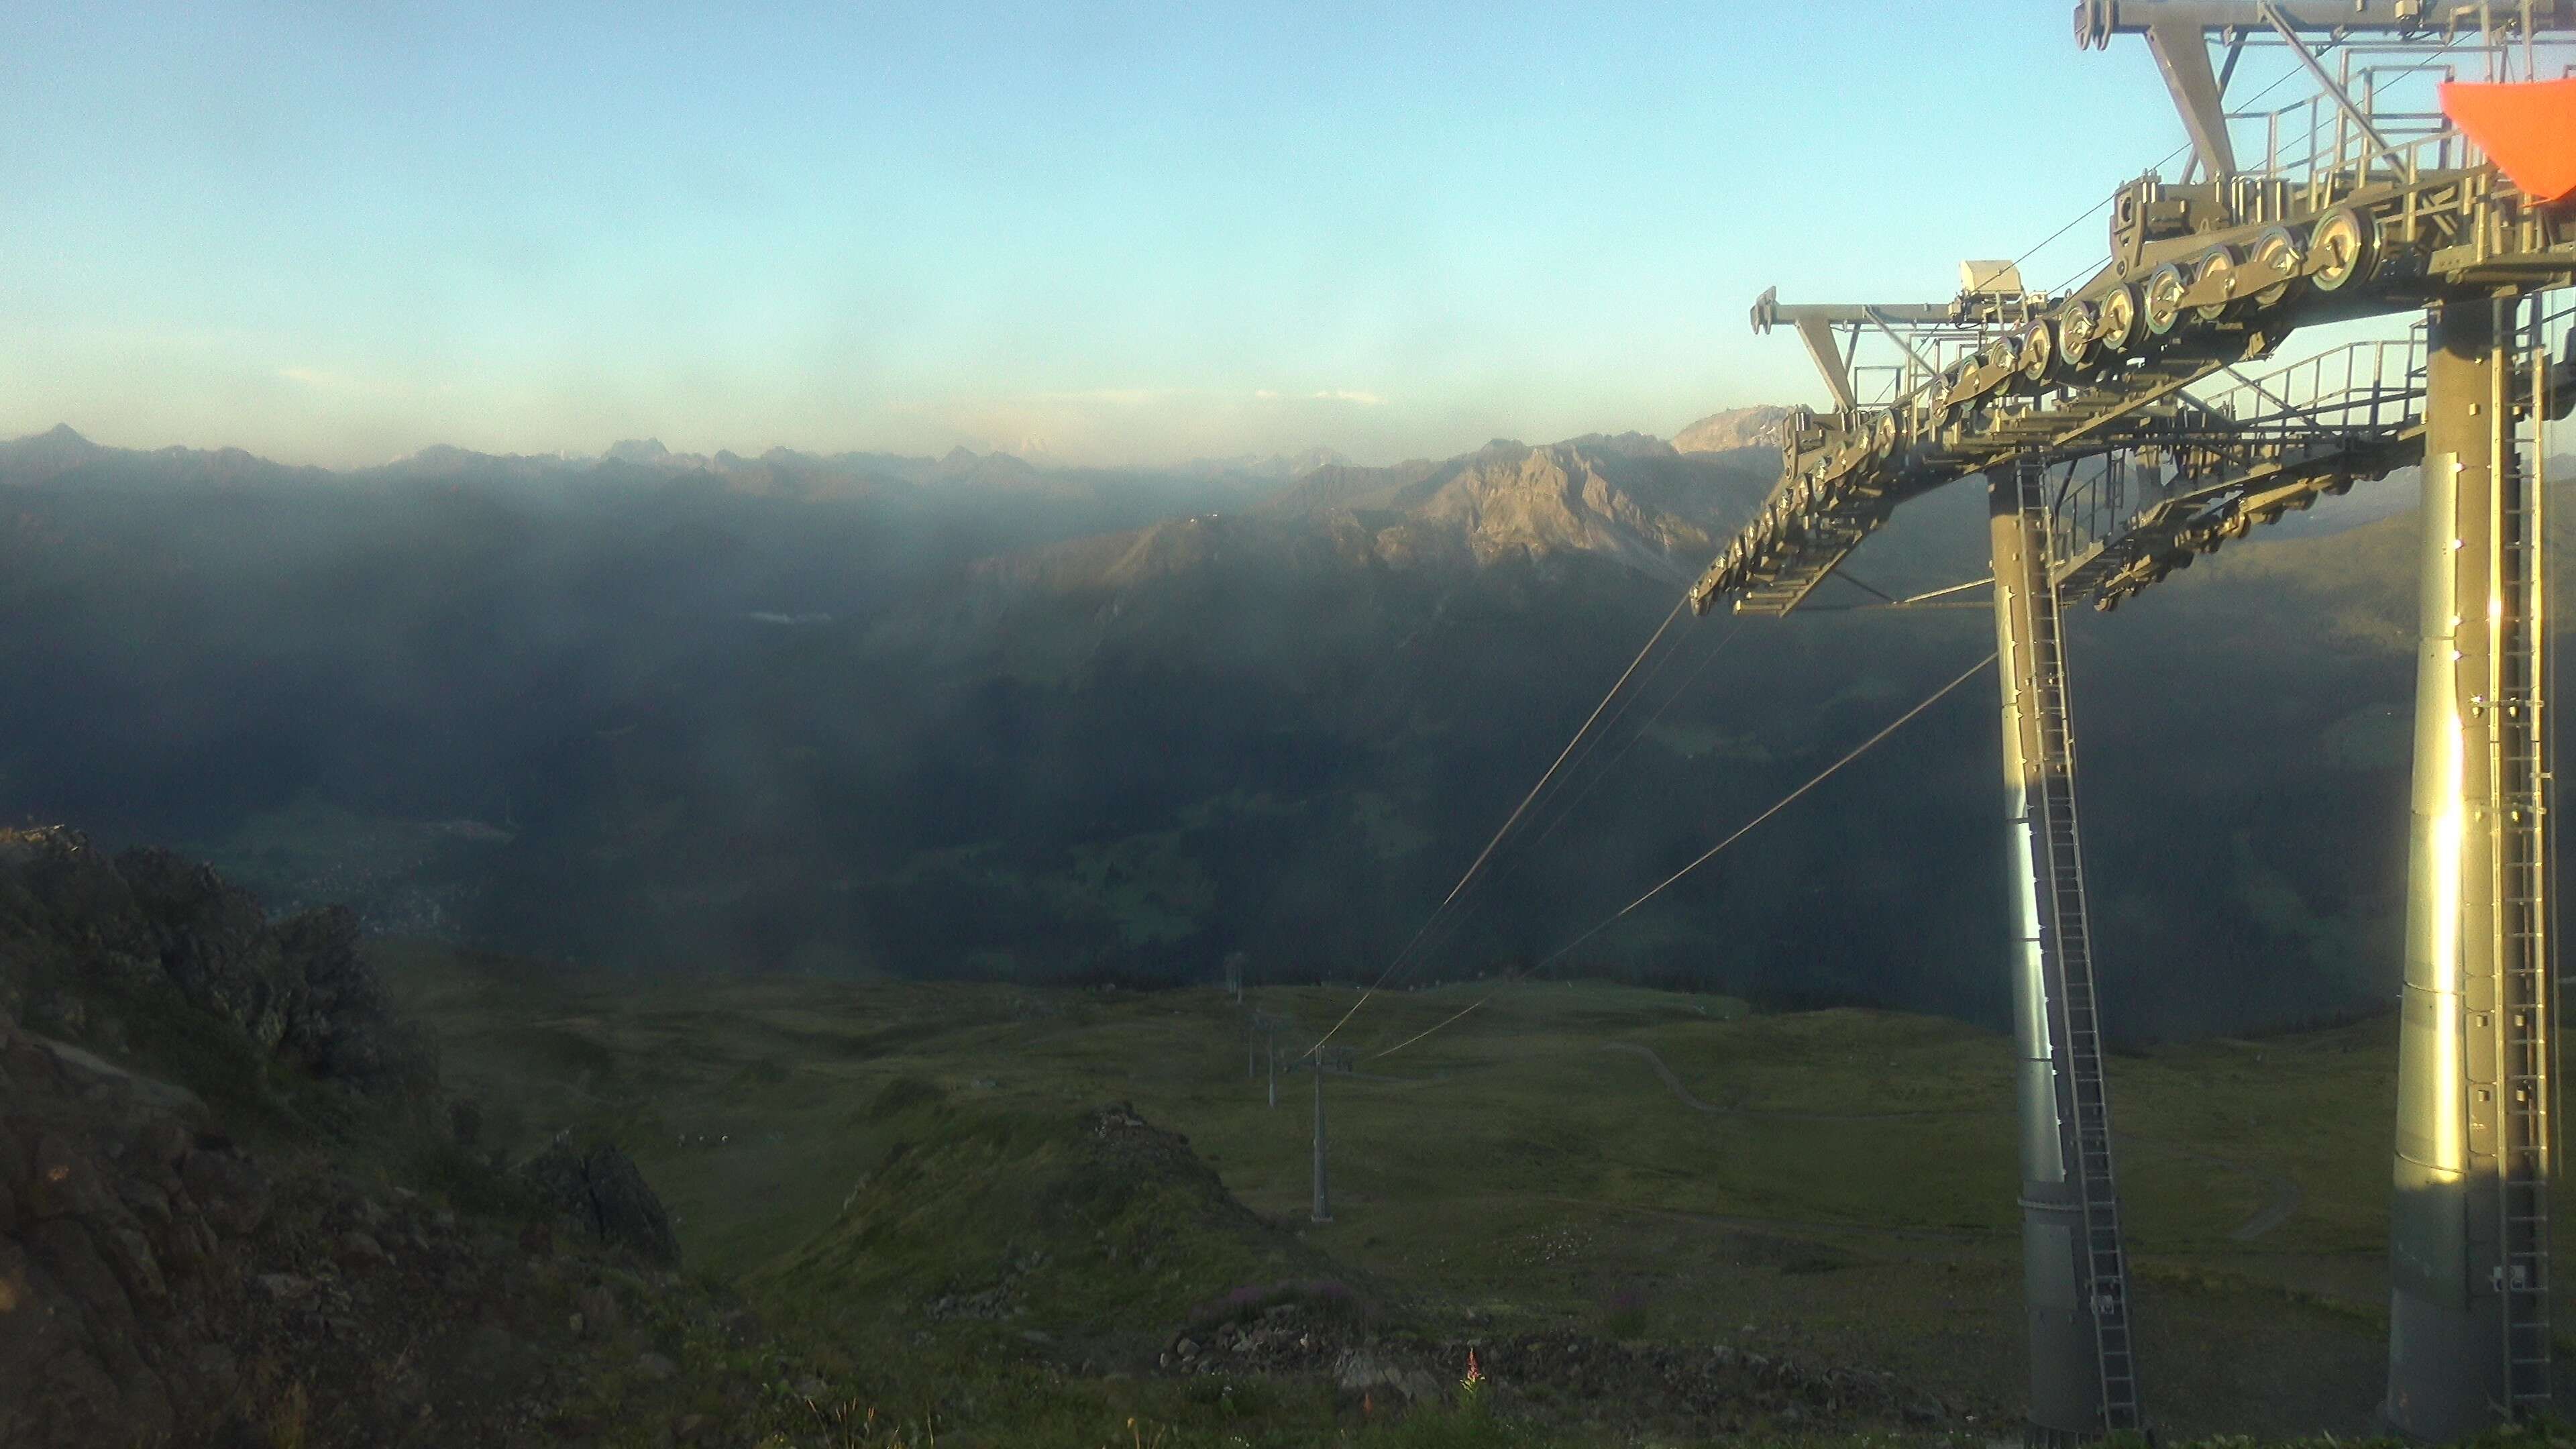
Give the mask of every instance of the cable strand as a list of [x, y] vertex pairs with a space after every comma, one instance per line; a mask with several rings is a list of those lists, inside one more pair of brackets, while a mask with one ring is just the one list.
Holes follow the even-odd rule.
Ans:
[[1486, 1005], [1505, 989], [1541, 972], [1694, 871], [1893, 734], [1983, 670], [1999, 656], [1991, 652], [1983, 658], [1686, 865], [1539, 962], [1512, 975], [1465, 1008], [1428, 1029], [1373, 1055], [1372, 1060], [1383, 1058], [1412, 1045]]
[[1402, 951], [1341, 1017], [1303, 1056], [1319, 1052], [1393, 976], [1444, 913], [1470, 883], [1587, 734], [1690, 602], [1685, 592], [1549, 766], [1481, 850], [1465, 872]]

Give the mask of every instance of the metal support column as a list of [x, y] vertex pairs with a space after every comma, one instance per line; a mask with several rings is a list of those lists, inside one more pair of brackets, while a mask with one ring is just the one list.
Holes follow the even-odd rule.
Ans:
[[1319, 1051], [1312, 1059], [1315, 1081], [1312, 1180], [1313, 1184], [1312, 1221], [1331, 1222], [1327, 1182], [1326, 1137], [1324, 1093], [1324, 1061]]
[[2044, 467], [2025, 461], [1990, 479], [1990, 513], [2015, 935], [2014, 990], [2021, 1141], [2025, 1301], [2030, 1346], [2031, 1396], [2026, 1441], [2037, 1446], [2070, 1444], [2142, 1426], [2132, 1347], [2074, 798], [2074, 762], [2056, 593], [2047, 569], [2048, 499]]
[[2545, 797], [2549, 766], [2542, 693], [2542, 504], [2521, 463], [2512, 360], [2514, 302], [2474, 298], [2435, 308], [2428, 356], [2418, 683], [2391, 1248], [2390, 1424], [2411, 1436], [2446, 1440], [2548, 1406], [2547, 1215], [2551, 1054]]

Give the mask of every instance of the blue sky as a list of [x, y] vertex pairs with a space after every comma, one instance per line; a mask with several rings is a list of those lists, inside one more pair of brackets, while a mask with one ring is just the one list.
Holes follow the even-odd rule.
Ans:
[[[1747, 332], [1752, 296], [1898, 301], [1947, 295], [1960, 257], [2015, 255], [2173, 149], [2182, 136], [2140, 43], [2078, 53], [2063, 2], [1620, 6], [1033, 5], [563, 6], [87, 6], [0, 0], [0, 435], [66, 423], [122, 446], [234, 444], [293, 461], [369, 463], [439, 441], [498, 451], [589, 451], [647, 434], [680, 449], [1011, 447], [1070, 461], [1139, 461], [1328, 444], [1373, 461], [1604, 429], [1667, 433], [1719, 407], [1818, 396], [1795, 340]], [[2097, 215], [2031, 268], [2046, 283], [2100, 252]]]

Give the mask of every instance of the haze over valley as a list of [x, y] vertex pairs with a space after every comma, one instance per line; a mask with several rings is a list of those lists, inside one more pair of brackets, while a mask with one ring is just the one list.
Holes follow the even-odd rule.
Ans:
[[[0, 446], [7, 547], [5, 795], [12, 816], [79, 821], [106, 841], [182, 842], [281, 907], [348, 899], [370, 925], [618, 971], [1152, 983], [1204, 981], [1235, 951], [1269, 981], [1364, 980], [1381, 971], [1777, 470], [1763, 409], [1718, 414], [1669, 441], [1622, 433], [1369, 469], [1317, 452], [1148, 470], [1042, 468], [1003, 454], [680, 456], [642, 440], [593, 458], [493, 457], [441, 447], [355, 473], [289, 468], [234, 451], [102, 449], [63, 428]], [[2080, 624], [2075, 655], [2112, 1029], [2131, 1039], [2236, 1031], [2368, 1009], [2393, 991], [2403, 789], [2408, 514], [2335, 530], [2404, 476], [2318, 510], [2303, 536], [2238, 543], [2125, 613]], [[1983, 613], [1818, 612], [1783, 622], [1686, 621], [1637, 706], [1577, 768], [1543, 839], [1530, 831], [1407, 976], [1472, 979], [1546, 956], [1974, 660], [1989, 641]], [[1857, 1001], [2000, 1021], [2002, 898], [1989, 709], [1973, 695], [1946, 703], [1747, 844], [1555, 969], [1790, 1001]], [[1983, 501], [1958, 488], [1854, 560], [1870, 587], [1903, 594], [1978, 577]]]

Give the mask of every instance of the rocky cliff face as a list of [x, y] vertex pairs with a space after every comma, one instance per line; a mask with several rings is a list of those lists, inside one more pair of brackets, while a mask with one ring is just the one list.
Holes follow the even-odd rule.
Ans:
[[1416, 516], [1424, 526], [1453, 528], [1466, 548], [1482, 563], [1519, 553], [1535, 557], [1564, 552], [1598, 553], [1649, 572], [1671, 571], [1678, 552], [1705, 553], [1712, 545], [1706, 520], [1721, 511], [1718, 498], [1650, 500], [1621, 464], [1650, 459], [1678, 461], [1672, 450], [1657, 441], [1638, 439], [1644, 446], [1618, 447], [1619, 440], [1582, 440], [1520, 451], [1497, 449], [1478, 455], [1418, 508]]
[[[38, 1449], [96, 1445], [552, 1443], [585, 1424], [576, 1408], [604, 1374], [670, 1379], [674, 1368], [619, 1327], [640, 1310], [722, 1326], [730, 1310], [672, 1276], [679, 1252], [660, 1202], [613, 1145], [558, 1146], [514, 1173], [471, 1150], [471, 1111], [446, 1111], [425, 1039], [397, 1018], [344, 909], [315, 910], [277, 921], [207, 868], [155, 849], [105, 856], [74, 830], [0, 832], [0, 1444]], [[433, 1196], [439, 1185], [471, 1185], [474, 1213]], [[686, 1386], [675, 1384], [648, 1412], [674, 1422]]]
[[157, 849], [132, 850], [110, 859], [77, 831], [52, 828], [0, 832], [0, 1009], [36, 1030], [124, 1045], [134, 1018], [150, 1018], [180, 1005], [224, 1024], [249, 1048], [287, 1068], [364, 1091], [386, 1093], [430, 1083], [435, 1070], [425, 1040], [396, 1021], [382, 989], [360, 959], [357, 919], [344, 908], [323, 908], [271, 923], [253, 896], [222, 881], [211, 869]]
[[1080, 540], [985, 562], [976, 573], [986, 583], [1059, 592], [1091, 587], [1121, 588], [1221, 567], [1239, 569], [1252, 555], [1290, 566], [1426, 568], [1592, 555], [1662, 578], [1699, 567], [1724, 531], [1748, 516], [1777, 470], [1768, 456], [1687, 456], [1658, 438], [1633, 434], [1587, 436], [1538, 447], [1506, 439], [1443, 463], [1414, 462], [1383, 468], [1328, 466], [1309, 471], [1246, 515], [1205, 515], [1173, 520], [1131, 534]]
[[0, 1442], [33, 1446], [169, 1442], [185, 1427], [215, 1423], [239, 1389], [239, 1316], [249, 1290], [240, 1248], [268, 1217], [269, 1184], [211, 1125], [203, 1105], [187, 1094], [116, 1069], [92, 1055], [0, 1024], [0, 1243]]

